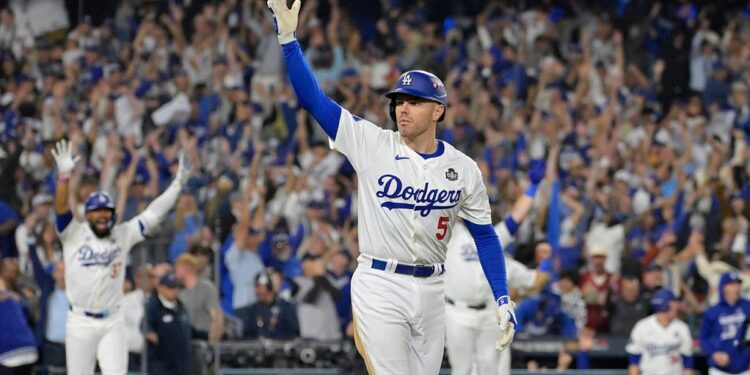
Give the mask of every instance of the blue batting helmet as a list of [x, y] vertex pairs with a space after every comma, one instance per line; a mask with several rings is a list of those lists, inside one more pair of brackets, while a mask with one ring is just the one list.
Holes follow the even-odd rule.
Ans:
[[[400, 76], [394, 89], [384, 95], [391, 100], [390, 111], [391, 120], [396, 121], [395, 102], [395, 98], [399, 95], [407, 95], [433, 101], [443, 105], [447, 111], [448, 99], [444, 84], [438, 77], [431, 73], [420, 70], [412, 70], [404, 73]], [[444, 111], [438, 121], [442, 121], [446, 115]]]
[[109, 209], [113, 211], [115, 210], [115, 203], [113, 199], [109, 193], [102, 191], [97, 191], [91, 193], [88, 197], [85, 202], [85, 211], [87, 212], [99, 209]]
[[668, 311], [670, 307], [670, 302], [678, 299], [671, 290], [667, 289], [661, 289], [654, 293], [651, 299], [651, 309], [655, 312], [661, 312]]

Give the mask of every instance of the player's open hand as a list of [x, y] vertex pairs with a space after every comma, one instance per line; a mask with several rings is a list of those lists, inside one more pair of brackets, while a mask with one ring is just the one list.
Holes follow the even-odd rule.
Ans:
[[496, 351], [502, 351], [509, 347], [513, 339], [517, 322], [514, 311], [515, 303], [511, 301], [508, 296], [503, 296], [498, 299], [498, 323], [500, 327], [500, 334], [496, 344]]
[[72, 146], [68, 142], [68, 141], [64, 139], [56, 143], [55, 148], [51, 152], [54, 159], [56, 163], [59, 174], [70, 174], [73, 170], [76, 164], [80, 158], [80, 155], [73, 156]]
[[192, 172], [192, 165], [188, 156], [183, 152], [179, 156], [179, 163], [177, 171], [175, 176], [175, 180], [182, 186], [186, 185], [189, 179]]
[[292, 8], [287, 7], [287, 0], [268, 0], [267, 5], [273, 14], [275, 26], [280, 44], [286, 44], [296, 39], [295, 33], [298, 22], [298, 16], [301, 4], [301, 0], [295, 0], [291, 7]]

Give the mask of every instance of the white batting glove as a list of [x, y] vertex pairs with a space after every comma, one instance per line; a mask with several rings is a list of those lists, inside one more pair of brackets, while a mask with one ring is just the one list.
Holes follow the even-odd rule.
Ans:
[[503, 296], [498, 299], [498, 323], [500, 327], [500, 332], [499, 337], [496, 343], [496, 350], [501, 352], [509, 347], [513, 339], [517, 322], [514, 311], [515, 303], [510, 300], [508, 296]]
[[179, 156], [179, 163], [177, 171], [175, 175], [175, 181], [179, 183], [181, 186], [185, 186], [189, 180], [190, 176], [192, 172], [192, 165], [188, 156], [182, 151]]
[[56, 143], [55, 148], [51, 152], [54, 159], [56, 163], [59, 174], [64, 175], [68, 175], [72, 172], [80, 158], [80, 155], [73, 156], [71, 145], [64, 139]]
[[268, 0], [267, 4], [274, 16], [274, 21], [279, 41], [282, 45], [290, 42], [296, 39], [295, 31], [297, 27], [299, 10], [300, 10], [301, 0], [295, 0], [290, 9], [287, 7], [286, 0]]

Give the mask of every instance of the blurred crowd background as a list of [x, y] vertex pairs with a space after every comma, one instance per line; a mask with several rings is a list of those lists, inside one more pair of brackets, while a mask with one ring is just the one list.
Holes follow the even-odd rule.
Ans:
[[[627, 336], [637, 320], [648, 315], [649, 295], [662, 286], [683, 297], [683, 318], [697, 335], [703, 310], [719, 301], [716, 286], [722, 271], [741, 271], [744, 297], [750, 297], [749, 213], [750, 59], [750, 9], [741, 1], [651, 1], [637, 0], [559, 1], [305, 0], [296, 36], [323, 90], [351, 112], [393, 130], [384, 94], [406, 69], [425, 69], [444, 79], [449, 96], [448, 113], [437, 134], [479, 162], [497, 223], [528, 184], [526, 173], [532, 160], [546, 159], [549, 166], [531, 216], [522, 225], [511, 254], [532, 268], [548, 255], [555, 258], [555, 271], [547, 293], [558, 294], [561, 304], [538, 304], [540, 314], [564, 314], [576, 323], [570, 330], [542, 318], [535, 329], [517, 333], [519, 338], [551, 334]], [[292, 339], [339, 340], [352, 336], [349, 282], [357, 258], [357, 181], [349, 162], [328, 148], [326, 135], [298, 105], [285, 73], [283, 56], [264, 0], [76, 1], [44, 0], [5, 0], [0, 11], [0, 302], [17, 300], [46, 362], [59, 366], [66, 306], [60, 247], [53, 225], [52, 201], [57, 173], [50, 152], [56, 140], [68, 138], [82, 157], [71, 187], [77, 207], [92, 190], [105, 189], [117, 196], [119, 221], [130, 220], [167, 186], [176, 168], [177, 151], [184, 150], [198, 169], [160, 233], [132, 252], [127, 274], [125, 306], [132, 354], [147, 353], [139, 326], [154, 312], [142, 307], [161, 280], [168, 289], [180, 284], [179, 299], [189, 315], [192, 339]]]

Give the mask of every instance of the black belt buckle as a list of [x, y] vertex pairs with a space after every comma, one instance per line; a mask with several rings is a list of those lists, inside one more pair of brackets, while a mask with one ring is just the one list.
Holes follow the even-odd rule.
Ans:
[[108, 316], [108, 312], [106, 311], [97, 313], [86, 311], [85, 310], [84, 314], [89, 317], [91, 317], [97, 319], [102, 319], [107, 317]]
[[[479, 310], [483, 310], [487, 307], [486, 303], [482, 303], [478, 305], [471, 305], [465, 304], [464, 306], [470, 309]], [[456, 305], [455, 301], [447, 297], [446, 298], [446, 302], [451, 305]]]

